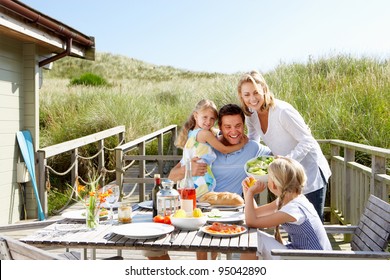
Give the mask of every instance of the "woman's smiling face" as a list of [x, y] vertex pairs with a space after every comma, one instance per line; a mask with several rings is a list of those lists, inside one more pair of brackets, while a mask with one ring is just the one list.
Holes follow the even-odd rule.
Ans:
[[261, 86], [257, 86], [251, 82], [246, 82], [241, 85], [241, 95], [242, 99], [247, 107], [251, 109], [256, 111], [260, 111], [260, 109], [262, 106], [265, 100], [264, 99], [264, 94], [263, 90]]

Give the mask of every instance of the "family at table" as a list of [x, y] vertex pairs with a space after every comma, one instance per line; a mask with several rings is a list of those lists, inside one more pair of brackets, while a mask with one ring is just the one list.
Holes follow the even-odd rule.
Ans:
[[[274, 97], [262, 75], [257, 70], [243, 74], [237, 86], [240, 105], [228, 104], [217, 110], [215, 104], [210, 100], [200, 100], [181, 130], [176, 145], [183, 149], [183, 159], [170, 171], [169, 178], [174, 182], [184, 178], [186, 160], [190, 159], [192, 163], [192, 172], [198, 198], [208, 192], [230, 192], [242, 195], [245, 201], [245, 218], [247, 227], [262, 228], [275, 228], [275, 237], [258, 230], [258, 257], [271, 260], [270, 250], [276, 248], [310, 249], [315, 250], [331, 250], [331, 246], [322, 223], [327, 183], [331, 174], [329, 166], [317, 142], [299, 112], [291, 105]], [[252, 187], [243, 167], [248, 160], [261, 155], [273, 155], [275, 159], [268, 168], [269, 175], [266, 183], [257, 181]], [[277, 198], [264, 205], [257, 205], [254, 196], [267, 189]], [[144, 255], [150, 259], [170, 259], [167, 251], [145, 251]], [[289, 234], [288, 242], [281, 240], [279, 232], [280, 225]], [[198, 252], [197, 259], [205, 259], [208, 253]], [[258, 258], [253, 255], [241, 255], [241, 259]], [[214, 125], [217, 120], [219, 130], [215, 133]], [[248, 130], [248, 137], [244, 133], [245, 125]]]

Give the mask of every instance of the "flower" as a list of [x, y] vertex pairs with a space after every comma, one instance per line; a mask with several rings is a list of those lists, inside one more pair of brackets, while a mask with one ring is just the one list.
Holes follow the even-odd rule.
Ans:
[[[105, 202], [107, 197], [111, 195], [112, 191], [111, 188], [104, 192], [102, 192], [100, 187], [98, 184], [98, 180], [93, 180], [85, 185], [81, 185], [77, 179], [76, 183], [77, 185], [76, 192], [78, 200], [82, 202], [85, 207], [86, 211], [86, 223], [88, 228], [96, 228], [99, 222], [99, 215], [101, 211], [101, 204]], [[71, 187], [70, 185], [67, 186]]]

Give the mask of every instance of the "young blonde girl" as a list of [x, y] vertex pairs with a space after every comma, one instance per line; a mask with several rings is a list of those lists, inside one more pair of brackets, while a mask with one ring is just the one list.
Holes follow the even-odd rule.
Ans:
[[[302, 193], [302, 189], [306, 182], [306, 175], [303, 166], [295, 160], [285, 157], [278, 157], [270, 165], [268, 169], [269, 175], [267, 183], [257, 181], [254, 186], [248, 187], [249, 177], [243, 181], [243, 189], [245, 200], [245, 215], [246, 223], [249, 227], [266, 228], [270, 228], [275, 227], [275, 238], [258, 229], [258, 253], [265, 259], [274, 259], [270, 253], [271, 249], [284, 248], [314, 250], [332, 250], [329, 240], [320, 218], [314, 207]], [[253, 199], [255, 194], [260, 193], [268, 186], [269, 190], [278, 197], [272, 202], [258, 207]], [[289, 235], [291, 242], [285, 244], [280, 236], [279, 229], [280, 224]]]
[[218, 116], [216, 105], [211, 100], [203, 99], [197, 105], [184, 125], [178, 136], [176, 146], [183, 149], [183, 157], [181, 161], [181, 165], [184, 165], [187, 159], [199, 158], [199, 161], [207, 164], [207, 173], [203, 176], [193, 176], [197, 198], [208, 192], [213, 190], [216, 184], [216, 182], [211, 170], [211, 166], [216, 158], [216, 155], [212, 148], [213, 148], [223, 153], [230, 153], [240, 149], [249, 141], [246, 137], [238, 144], [230, 146], [223, 145], [217, 138], [216, 133], [213, 133], [214, 125]]

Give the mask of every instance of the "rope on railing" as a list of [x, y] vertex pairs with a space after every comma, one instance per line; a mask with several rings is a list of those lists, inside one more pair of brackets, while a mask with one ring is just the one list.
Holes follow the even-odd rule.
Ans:
[[117, 146], [113, 148], [109, 148], [103, 145], [103, 148], [107, 150], [108, 151], [115, 151], [116, 148], [122, 145], [125, 140], [125, 138], [123, 138]]
[[[76, 154], [75, 158], [70, 167], [64, 172], [60, 172], [48, 165], [44, 166], [47, 171], [46, 182], [46, 188], [48, 191], [51, 187], [50, 180], [50, 172], [51, 172], [58, 176], [63, 176], [69, 173], [75, 166], [78, 162], [78, 159], [91, 160], [95, 158], [105, 150], [114, 151], [116, 147], [120, 146], [124, 140], [123, 138], [122, 141], [115, 147], [111, 149], [104, 146], [96, 153], [90, 157], [86, 157]], [[72, 192], [64, 206], [57, 210], [52, 211], [57, 214], [62, 212], [63, 210], [67, 208], [77, 190], [77, 186], [79, 185], [79, 180], [86, 185], [89, 184], [96, 184], [102, 177], [105, 182], [105, 177], [106, 173], [112, 173], [116, 171], [115, 169], [109, 170], [103, 166], [99, 173], [99, 177], [93, 182], [86, 182], [81, 176], [77, 176], [73, 184], [72, 188]], [[135, 186], [130, 194], [130, 195], [135, 191]], [[134, 162], [128, 165], [130, 167]]]
[[57, 171], [52, 168], [51, 166], [47, 165], [43, 166], [46, 168], [50, 170], [55, 174], [59, 176], [63, 176], [70, 172], [73, 168], [77, 162], [77, 156], [76, 158], [72, 164], [66, 171], [62, 172]]
[[100, 154], [103, 152], [104, 148], [103, 146], [96, 154], [89, 157], [84, 157], [80, 155], [76, 155], [80, 158], [86, 160], [90, 160], [95, 158]]
[[123, 167], [120, 171], [123, 173], [135, 163], [135, 160], [132, 160], [129, 164]]

